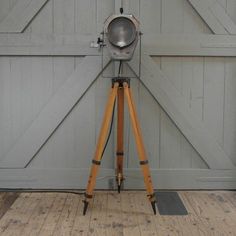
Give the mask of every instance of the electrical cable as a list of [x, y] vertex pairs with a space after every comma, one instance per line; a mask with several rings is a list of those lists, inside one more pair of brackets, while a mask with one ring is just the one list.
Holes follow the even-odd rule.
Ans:
[[14, 189], [2, 188], [1, 187], [0, 192], [13, 192], [28, 193], [26, 192], [33, 193], [49, 193], [47, 192], [54, 193], [67, 193], [71, 194], [84, 195], [84, 192], [69, 191], [63, 190], [37, 190], [31, 189], [27, 190], [23, 189]]
[[111, 122], [108, 136], [107, 137], [106, 143], [105, 143], [101, 157], [101, 161], [103, 157], [109, 141], [110, 139], [111, 134], [114, 121], [115, 108], [116, 100], [114, 103], [113, 109]]
[[124, 11], [123, 8], [123, 0], [121, 0], [120, 15], [121, 13], [122, 15]]
[[118, 77], [122, 76], [121, 75], [121, 73], [122, 61], [120, 60], [118, 72]]

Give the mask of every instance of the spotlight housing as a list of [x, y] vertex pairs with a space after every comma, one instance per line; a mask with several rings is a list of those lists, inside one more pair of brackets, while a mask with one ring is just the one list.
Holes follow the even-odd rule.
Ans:
[[110, 53], [112, 59], [115, 60], [125, 60], [127, 61], [132, 59], [134, 51], [137, 45], [139, 39], [140, 31], [139, 29], [140, 25], [139, 21], [132, 15], [125, 15], [122, 14], [118, 15], [112, 15], [105, 21], [104, 28], [104, 41]]

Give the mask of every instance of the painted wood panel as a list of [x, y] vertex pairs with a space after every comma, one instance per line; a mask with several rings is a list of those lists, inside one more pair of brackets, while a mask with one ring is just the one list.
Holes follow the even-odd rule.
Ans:
[[223, 136], [224, 102], [225, 78], [225, 67], [224, 58], [215, 59], [211, 58], [205, 58], [204, 75], [204, 105], [203, 118], [204, 122], [212, 133], [217, 139], [217, 140], [223, 147]]
[[236, 123], [235, 121], [236, 117], [236, 107], [235, 103], [236, 95], [236, 89], [235, 91], [236, 81], [235, 79], [236, 75], [236, 69], [235, 62], [236, 64], [236, 59], [234, 58], [230, 59], [229, 58], [225, 59], [225, 92], [224, 121], [223, 128], [224, 126], [223, 132], [224, 130], [224, 147], [227, 153], [234, 163], [236, 164], [236, 144], [235, 146], [236, 138]]
[[[198, 58], [184, 57], [180, 58], [172, 57], [167, 57], [163, 58], [154, 58], [162, 70], [168, 77], [175, 87], [182, 95], [186, 100], [190, 109], [195, 114], [196, 118], [200, 121], [202, 120], [203, 110], [203, 58]], [[162, 130], [161, 135], [163, 136], [161, 139], [161, 162], [163, 163], [163, 167], [166, 167], [170, 165], [174, 166], [175, 165], [190, 167], [201, 168], [201, 167], [206, 168], [204, 161], [200, 158], [199, 154], [196, 152], [185, 138], [178, 130], [163, 110], [161, 114], [162, 118]], [[173, 152], [171, 156], [170, 152]], [[173, 147], [170, 149], [169, 147]]]
[[230, 15], [231, 19], [233, 19], [235, 23], [236, 21], [236, 2], [233, 0], [227, 0], [225, 5], [227, 13]]
[[[141, 122], [144, 132], [143, 131], [148, 152], [151, 162], [157, 166], [159, 165], [159, 142], [158, 140], [159, 134], [158, 130], [160, 125], [158, 120], [160, 115], [160, 109], [149, 93], [135, 81], [133, 88], [138, 107]], [[74, 65], [74, 59], [68, 58], [57, 58], [53, 59], [53, 64], [52, 69], [47, 69], [43, 66], [47, 66], [52, 59], [43, 58], [45, 64], [38, 68], [33, 69], [38, 77], [33, 76], [35, 89], [33, 93], [36, 97], [33, 103], [37, 105], [35, 111], [36, 111], [46, 103], [42, 100], [47, 98], [46, 93], [53, 94], [63, 83], [67, 77], [72, 72]], [[76, 153], [72, 148], [70, 153], [70, 144], [77, 141], [70, 142], [65, 140], [71, 140], [76, 138], [66, 138], [64, 141], [61, 140], [57, 142], [56, 148], [48, 148], [53, 149], [56, 154], [54, 155], [57, 160], [57, 165], [53, 164], [55, 161], [54, 157], [51, 160], [51, 150], [46, 155], [43, 148], [40, 158], [35, 158], [35, 162], [33, 166], [42, 165], [41, 162], [43, 162], [45, 166], [53, 165], [62, 167], [65, 164], [62, 157], [68, 156], [66, 164], [74, 166], [73, 160], [77, 160]], [[87, 117], [94, 117], [95, 113], [97, 118], [95, 118], [94, 123], [96, 123], [97, 131], [90, 136], [84, 143], [82, 147], [92, 139], [91, 136], [94, 136], [94, 145], [95, 143], [95, 139], [97, 135], [102, 116], [102, 107], [104, 106], [107, 92], [111, 82], [104, 83], [104, 79], [101, 79], [96, 85], [96, 93], [94, 89], [96, 96], [96, 106], [94, 105], [94, 114], [89, 115]], [[133, 168], [134, 162], [138, 166], [136, 151], [131, 132], [130, 129], [129, 143], [129, 166]], [[82, 119], [75, 119], [75, 121], [68, 122], [68, 124], [73, 123], [72, 126], [64, 124], [66, 127], [69, 126], [69, 128], [62, 128], [62, 130], [70, 130], [66, 132], [64, 131], [58, 132], [62, 138], [64, 132], [66, 137], [73, 131], [73, 126], [77, 126], [77, 122], [81, 121], [83, 129], [84, 127]], [[47, 70], [51, 71], [55, 74], [45, 76], [45, 82], [40, 75], [40, 71], [46, 72]], [[172, 132], [177, 132], [178, 136], [183, 138], [175, 126]], [[35, 67], [39, 60], [35, 58], [33, 62], [30, 61]], [[43, 93], [37, 90], [40, 86], [44, 86]], [[190, 147], [183, 147], [178, 156], [182, 156], [185, 158], [181, 153], [185, 149]], [[92, 104], [91, 98], [86, 98], [87, 104]], [[168, 141], [164, 143], [167, 149], [169, 145]], [[82, 111], [87, 109], [81, 104], [82, 108]], [[179, 146], [176, 148], [180, 148], [181, 143], [179, 138]], [[26, 65], [28, 69], [28, 65], [21, 64], [21, 68]], [[67, 156], [65, 153], [61, 150], [67, 150]], [[91, 156], [91, 154], [85, 155], [84, 154], [80, 156]], [[151, 110], [149, 104], [153, 104]], [[109, 157], [111, 150], [107, 152]], [[173, 155], [167, 155], [170, 159]], [[177, 149], [172, 148], [174, 153]], [[89, 130], [89, 124], [88, 127], [84, 130]], [[45, 95], [41, 98], [40, 98], [41, 94]], [[103, 159], [107, 162], [107, 157]], [[108, 146], [112, 149], [112, 145]], [[187, 167], [191, 167], [190, 163]], [[79, 135], [76, 136], [79, 140]], [[62, 151], [55, 151], [57, 149]], [[27, 114], [28, 110], [24, 113]], [[45, 148], [48, 149], [46, 144]], [[164, 159], [167, 161], [166, 156]], [[47, 79], [51, 77], [51, 80]], [[70, 157], [72, 161], [69, 161]], [[151, 142], [148, 141], [150, 138]], [[189, 161], [191, 161], [190, 157]]]
[[[0, 179], [0, 187], [13, 186], [23, 186], [25, 180], [25, 187], [52, 187], [55, 182], [54, 187], [83, 187], [86, 179], [95, 147], [110, 83], [109, 79], [100, 77], [92, 86], [32, 160], [24, 170], [4, 170], [5, 177]], [[0, 57], [0, 154], [1, 158], [7, 154], [28, 128], [48, 102], [65, 83], [81, 62], [81, 58], [71, 55], [67, 57], [38, 57]], [[235, 70], [236, 62], [234, 58], [170, 57], [155, 57], [156, 66], [166, 74], [171, 83], [183, 98], [198, 122], [204, 122], [236, 165], [234, 141], [235, 137]], [[138, 80], [134, 79], [131, 83], [147, 152], [153, 173], [156, 186], [172, 188], [181, 187], [189, 188], [222, 186], [222, 188], [235, 185], [232, 172], [220, 171], [211, 171], [206, 163], [188, 141], [152, 95]], [[50, 0], [34, 19], [22, 35], [29, 38], [35, 35], [44, 38], [51, 37], [56, 33], [55, 42], [75, 43], [80, 40], [80, 34], [86, 35], [90, 39], [95, 39], [102, 29], [104, 19], [115, 10], [115, 2], [108, 0]], [[124, 0], [125, 12], [133, 13], [141, 20], [142, 30], [145, 34], [170, 34], [175, 33], [199, 35], [212, 33], [207, 26], [186, 0]], [[125, 165], [128, 174], [140, 176], [137, 154], [126, 106], [125, 125]], [[112, 135], [103, 159], [101, 175], [113, 175], [115, 160], [115, 131]], [[235, 20], [235, 1], [229, 0], [218, 0], [231, 17]], [[126, 186], [142, 188], [141, 180], [128, 180]], [[98, 187], [107, 188], [109, 179], [98, 183]], [[14, 41], [16, 47], [20, 43], [28, 43], [22, 39]], [[4, 9], [10, 9], [10, 2], [3, 2]], [[0, 10], [0, 20], [3, 15]]]
[[141, 29], [144, 34], [149, 33], [159, 33], [161, 32], [162, 22], [162, 1], [160, 0], [152, 0], [144, 1], [146, 0], [141, 0], [140, 3], [140, 14], [139, 18], [141, 23]]
[[165, 0], [163, 1], [162, 2], [162, 27], [161, 32], [164, 33], [209, 33], [211, 32], [207, 26], [206, 25], [189, 4], [186, 0]]
[[228, 106], [228, 101], [225, 101], [225, 76], [227, 77], [228, 73], [234, 73], [226, 71], [227, 64], [224, 60], [233, 60], [221, 58], [172, 58], [168, 57], [161, 59], [162, 63], [161, 69], [162, 69], [174, 85], [189, 103], [190, 107], [197, 118], [204, 121], [209, 129], [217, 139], [219, 143], [223, 146], [224, 124], [229, 127], [233, 126], [228, 124], [228, 122], [224, 121], [225, 113], [225, 106]]
[[23, 32], [27, 27], [33, 19], [38, 12], [44, 7], [48, 0], [22, 0], [20, 1], [16, 1], [16, 2], [12, 7], [8, 13], [0, 23], [0, 32], [3, 33], [23, 33]]
[[3, 20], [11, 10], [12, 8], [15, 4], [17, 0], [3, 0], [1, 1], [0, 14], [0, 22], [3, 21]]
[[[40, 32], [45, 33], [52, 31], [59, 34], [71, 33], [75, 33], [92, 35], [96, 38], [95, 32], [100, 33], [102, 30], [102, 24], [107, 17], [114, 12], [115, 8], [114, 2], [106, 0], [91, 0], [87, 1], [79, 0], [68, 0], [65, 5], [65, 0], [55, 0], [48, 3], [47, 4], [36, 17], [34, 21], [47, 22], [41, 29]], [[133, 0], [124, 1], [124, 12], [133, 14], [139, 18], [142, 24], [142, 32], [147, 33], [212, 33], [207, 26], [197, 14], [186, 0], [150, 0], [146, 1], [142, 0], [138, 2]], [[28, 27], [30, 27], [35, 28], [33, 23]]]
[[[9, 58], [3, 57], [1, 60], [1, 82], [5, 85], [0, 89], [3, 89], [2, 98], [3, 103], [1, 108], [2, 112], [0, 114], [3, 121], [2, 126], [5, 131], [2, 135], [3, 139], [4, 147], [1, 151], [1, 158], [10, 150], [10, 148], [25, 131], [36, 117], [45, 104], [52, 95], [52, 58], [47, 58], [43, 57], [39, 58], [35, 58], [13, 57]], [[7, 143], [4, 139], [8, 140]]]

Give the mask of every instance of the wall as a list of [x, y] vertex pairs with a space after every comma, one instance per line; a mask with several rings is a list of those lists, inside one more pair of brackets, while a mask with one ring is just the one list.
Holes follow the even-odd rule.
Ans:
[[[39, 150], [32, 157], [24, 168], [12, 168], [5, 165], [1, 167], [5, 176], [0, 183], [0, 187], [41, 188], [84, 188], [87, 178], [87, 174], [94, 151], [106, 100], [110, 85], [109, 79], [105, 79], [100, 76], [92, 85]], [[81, 55], [75, 56], [39, 56], [1, 55], [0, 60], [0, 160], [5, 160], [5, 157], [31, 126], [40, 113], [75, 71], [85, 58]], [[234, 143], [236, 139], [236, 110], [235, 101], [236, 93], [235, 74], [236, 59], [232, 57], [189, 57], [153, 56], [157, 68], [163, 72], [187, 103], [195, 118], [206, 126], [235, 165], [236, 163], [236, 149]], [[209, 165], [183, 134], [176, 123], [166, 112], [147, 89], [135, 78], [132, 82], [132, 87], [143, 132], [144, 141], [154, 178], [155, 188], [232, 188], [236, 180], [231, 175], [229, 183], [221, 180], [200, 181], [193, 176], [212, 175]], [[27, 37], [52, 37], [49, 35], [86, 35], [95, 40], [102, 28], [104, 20], [113, 12], [116, 6], [114, 1], [106, 0], [49, 0], [22, 32]], [[149, 33], [162, 34], [190, 34], [194, 35], [207, 34], [212, 34], [211, 30], [196, 12], [187, 0], [132, 0], [123, 2], [125, 11], [135, 14], [140, 20], [144, 35]], [[137, 155], [129, 118], [126, 111], [125, 146], [125, 166], [128, 174], [140, 177]], [[115, 166], [114, 152], [116, 139], [113, 133], [103, 160], [101, 175], [111, 175]], [[232, 0], [218, 1], [236, 22], [236, 2]], [[1, 1], [0, 21], [4, 19], [18, 1]], [[133, 188], [143, 188], [140, 180], [130, 178], [127, 182], [126, 187]], [[98, 183], [98, 187], [104, 188], [111, 187], [111, 180], [104, 179]], [[219, 172], [219, 176], [224, 176], [224, 172]]]

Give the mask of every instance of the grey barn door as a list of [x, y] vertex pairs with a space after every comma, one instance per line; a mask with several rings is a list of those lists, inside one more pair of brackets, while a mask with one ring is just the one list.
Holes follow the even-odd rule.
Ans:
[[[96, 39], [102, 29], [104, 20], [112, 13], [118, 12], [120, 1], [102, 0], [5, 0], [0, 2], [0, 188], [85, 188], [103, 114], [105, 104], [110, 86], [110, 80], [101, 77], [101, 56], [98, 50], [90, 47], [90, 43]], [[236, 188], [236, 58], [236, 2], [231, 0], [124, 0], [124, 12], [133, 14], [140, 20], [143, 34], [142, 59], [142, 80], [132, 79], [132, 86], [147, 152], [152, 172], [154, 187], [161, 189], [204, 189], [208, 188], [229, 189]], [[125, 172], [127, 176], [125, 183], [126, 188], [143, 189], [143, 183], [128, 114], [125, 113]], [[102, 162], [97, 188], [111, 188], [114, 184], [115, 152], [116, 137], [114, 129]], [[129, 65], [136, 71], [138, 63], [136, 59]]]

